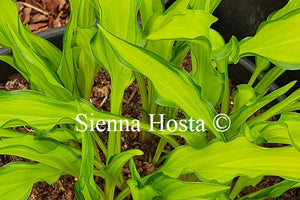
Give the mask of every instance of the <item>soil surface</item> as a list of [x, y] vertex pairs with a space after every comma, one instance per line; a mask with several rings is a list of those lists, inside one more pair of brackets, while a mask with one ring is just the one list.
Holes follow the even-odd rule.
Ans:
[[30, 28], [33, 33], [37, 33], [50, 28], [54, 28], [64, 26], [66, 25], [69, 19], [70, 7], [68, 0], [21, 0], [17, 1], [18, 5], [19, 15], [21, 20], [23, 24], [28, 24]]
[[[32, 31], [35, 33], [51, 28], [63, 26], [68, 22], [70, 7], [68, 1], [64, 0], [23, 0], [18, 2], [19, 14], [21, 19], [24, 24], [28, 24]], [[160, 138], [155, 137], [144, 142], [140, 142], [138, 133], [123, 132], [122, 135], [122, 151], [133, 149], [141, 149], [145, 155], [135, 157], [135, 164], [141, 176], [146, 176], [154, 171], [158, 168], [150, 162]], [[73, 188], [76, 182], [75, 178], [71, 176], [63, 176], [54, 184], [50, 186], [44, 182], [36, 183], [33, 188], [29, 200], [35, 200], [55, 199], [70, 200], [76, 199]], [[109, 111], [110, 76], [102, 69], [95, 78], [90, 100], [97, 109]], [[135, 81], [125, 92], [123, 103], [123, 115], [127, 117], [138, 118], [141, 114], [139, 109], [141, 106], [141, 101], [138, 88]], [[0, 88], [8, 91], [29, 89], [29, 85], [21, 75], [12, 75], [7, 83], [0, 84]], [[260, 189], [267, 187], [282, 181], [280, 177], [268, 177], [264, 178], [262, 182], [258, 184], [255, 188], [251, 187], [247, 187], [240, 193], [239, 197]], [[14, 156], [0, 155], [0, 167], [10, 162], [19, 161], [24, 161], [33, 162], [28, 160]], [[300, 197], [297, 198], [296, 190], [292, 189], [283, 194], [278, 200], [295, 200], [300, 199]], [[188, 55], [182, 65], [188, 72], [191, 68], [190, 57]], [[131, 178], [130, 172], [127, 164], [122, 171], [125, 179]], [[98, 133], [105, 144], [107, 141], [107, 132]], [[18, 130], [31, 133], [33, 131], [29, 127], [18, 127]], [[99, 178], [94, 178], [102, 189], [104, 182]], [[182, 138], [178, 138], [181, 144], [184, 142]], [[170, 145], [165, 148], [171, 150]], [[231, 98], [231, 105], [234, 103]], [[232, 91], [235, 89], [232, 85]], [[102, 158], [105, 156], [99, 154]], [[130, 196], [126, 199], [132, 199]]]

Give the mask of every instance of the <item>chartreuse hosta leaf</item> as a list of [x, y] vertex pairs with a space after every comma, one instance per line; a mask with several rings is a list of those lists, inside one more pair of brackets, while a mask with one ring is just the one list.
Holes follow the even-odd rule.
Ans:
[[[232, 119], [232, 124], [228, 132], [227, 133], [229, 138], [236, 136], [243, 123], [257, 111], [274, 100], [280, 96], [284, 94], [295, 85], [295, 81], [294, 81], [281, 88], [280, 88], [269, 94], [263, 97], [257, 97], [257, 100], [251, 102], [243, 106], [235, 112], [230, 115], [231, 121]], [[254, 118], [254, 119], [248, 122], [248, 125], [252, 125], [257, 122], [261, 122], [268, 119], [273, 116], [273, 113], [269, 114], [269, 113], [264, 114], [264, 113]], [[292, 100], [291, 104], [298, 95], [299, 91], [295, 91], [295, 95], [285, 101], [289, 101]], [[269, 110], [273, 111], [273, 107]], [[276, 108], [275, 112], [278, 111]], [[281, 104], [279, 106], [281, 109]]]
[[299, 137], [300, 129], [300, 114], [298, 113], [283, 113], [278, 121], [279, 122], [285, 123], [287, 126], [287, 128], [289, 135], [290, 136], [292, 145], [299, 151], [300, 151], [300, 135]]
[[70, 174], [76, 177], [80, 176], [79, 175], [81, 160], [69, 147], [50, 139], [37, 139], [32, 135], [28, 135], [23, 137], [17, 138], [8, 138], [0, 140], [0, 154], [5, 155], [14, 155], [22, 157], [36, 161], [52, 167], [62, 171], [65, 173]]
[[[94, 143], [90, 132], [86, 131], [84, 131], [82, 137], [82, 149], [81, 147], [82, 152], [81, 157], [82, 155], [82, 160], [80, 169], [80, 173], [79, 178], [75, 185], [75, 187], [76, 195], [77, 199], [99, 199], [99, 193], [102, 200], [104, 197], [105, 196], [101, 189], [99, 189], [94, 180], [93, 172], [94, 168], [95, 151], [96, 147]], [[83, 108], [79, 103], [78, 105], [78, 112], [83, 113], [84, 113]], [[81, 124], [77, 126], [80, 126], [82, 129], [83, 125]]]
[[252, 87], [247, 85], [241, 84], [242, 85], [237, 85], [237, 90], [233, 93], [234, 101], [234, 107], [232, 111], [232, 113], [233, 113], [239, 109], [244, 106], [248, 106], [252, 104], [257, 100], [255, 92], [253, 88]]
[[165, 59], [170, 60], [172, 55], [171, 54], [173, 45], [175, 40], [189, 40], [202, 37], [208, 37], [208, 33], [210, 25], [217, 19], [207, 12], [199, 10], [195, 10], [187, 9], [190, 0], [180, 0], [174, 2], [164, 13], [158, 12], [150, 19], [148, 23], [145, 27], [145, 32], [149, 41], [147, 43], [146, 48], [150, 49]]
[[144, 187], [140, 188], [136, 182], [132, 180], [129, 180], [128, 183], [132, 192], [134, 195], [135, 199], [150, 199], [146, 197], [156, 197], [153, 199], [164, 200], [184, 200], [188, 199], [207, 200], [212, 200], [219, 196], [222, 193], [229, 189], [229, 186], [225, 186], [220, 184], [216, 184], [199, 182], [184, 182], [170, 177], [161, 173], [157, 173], [149, 178], [145, 183]]
[[49, 184], [53, 184], [64, 172], [56, 168], [45, 165], [41, 163], [37, 163], [33, 164], [33, 163], [14, 162], [4, 166], [0, 168], [0, 195], [1, 199], [11, 200], [22, 199], [28, 199], [29, 195], [30, 195], [31, 189], [34, 183], [41, 181], [45, 181]]
[[[141, 4], [141, 0], [116, 0], [112, 3], [106, 0], [101, 0], [99, 1], [93, 0], [91, 1], [96, 8], [99, 19], [99, 23], [114, 34], [123, 39], [138, 45], [143, 45], [143, 35], [142, 30], [137, 21], [137, 16], [138, 10]], [[134, 78], [133, 74], [131, 70], [123, 66], [115, 56], [108, 44], [104, 43], [100, 41], [102, 36], [97, 33], [93, 40], [91, 47], [93, 50], [94, 55], [97, 54], [96, 61], [107, 70], [111, 78], [110, 108], [111, 113], [122, 115], [122, 101], [125, 89], [133, 82]], [[107, 159], [113, 155], [121, 152], [121, 133], [118, 131], [109, 133], [108, 144], [108, 154]]]
[[248, 122], [248, 123], [250, 126], [256, 123], [267, 120], [274, 116], [278, 114], [281, 114], [285, 109], [285, 108], [294, 103], [300, 100], [300, 89], [298, 89], [287, 97], [263, 113], [255, 117]]
[[[126, 66], [133, 70], [137, 71], [141, 73], [151, 80], [155, 87], [157, 93], [156, 100], [157, 103], [163, 105], [178, 107], [182, 108], [188, 115], [198, 119], [204, 119], [208, 129], [214, 133], [217, 137], [221, 137], [218, 132], [213, 129], [212, 121], [215, 111], [209, 102], [208, 102], [201, 97], [200, 90], [201, 90], [193, 81], [189, 74], [181, 68], [171, 63], [148, 50], [134, 45], [116, 37], [99, 26], [99, 31], [106, 43], [110, 45], [118, 59]], [[98, 58], [101, 55], [95, 54]]]
[[93, 26], [95, 22], [94, 15], [95, 11], [89, 0], [70, 0], [71, 9], [70, 20], [67, 25], [64, 35], [63, 42], [63, 55], [59, 66], [57, 72], [65, 87], [72, 93], [75, 98], [81, 97], [89, 100], [91, 89], [95, 75], [100, 70], [100, 66], [95, 62], [92, 55], [89, 50], [84, 47], [73, 47], [72, 43], [74, 36], [74, 30], [79, 27], [84, 27]]
[[290, 139], [288, 130], [286, 124], [281, 122], [273, 122], [268, 121], [260, 123], [259, 123], [252, 127], [248, 130], [242, 133], [246, 135], [249, 140], [250, 141], [256, 144], [271, 143], [291, 144], [291, 139]]
[[131, 150], [117, 154], [111, 157], [107, 165], [104, 169], [104, 173], [106, 174], [105, 191], [108, 195], [108, 199], [113, 199], [113, 194], [114, 194], [111, 190], [115, 191], [115, 185], [118, 185], [118, 182], [119, 174], [126, 162], [134, 156], [139, 155], [143, 155], [143, 153], [142, 151], [138, 149], [133, 149], [135, 150]]
[[[95, 122], [100, 119], [107, 120], [128, 120], [130, 126], [132, 124], [132, 119], [97, 110], [88, 102], [82, 99], [78, 99], [71, 101], [62, 101], [48, 97], [34, 91], [28, 91], [15, 91], [14, 92], [0, 91], [0, 127], [4, 128], [29, 125], [35, 129], [39, 133], [43, 134], [48, 137], [56, 139], [59, 138], [55, 132], [64, 131], [63, 129], [58, 129], [48, 132], [57, 124], [76, 124], [76, 117], [79, 113], [81, 109], [84, 113], [81, 114], [86, 114], [88, 123], [92, 120]], [[179, 144], [171, 137], [168, 135], [175, 134], [165, 130], [161, 132], [155, 127], [153, 133], [164, 138], [175, 147]], [[150, 125], [140, 122], [140, 128], [147, 131], [150, 130]], [[82, 136], [77, 132], [73, 135], [78, 139]], [[61, 138], [62, 141], [67, 138]], [[54, 136], [50, 136], [54, 132]], [[63, 133], [64, 136], [67, 133]], [[17, 115], [13, 113], [18, 113]]]
[[164, 6], [165, 6], [163, 1], [159, 0], [153, 0], [149, 1], [142, 1], [141, 8], [140, 6], [141, 21], [143, 26], [145, 27], [149, 20], [153, 15], [154, 14], [162, 14], [164, 10]]
[[[298, 56], [300, 49], [300, 9], [296, 9], [280, 18], [273, 21], [268, 21], [261, 24], [258, 31], [254, 37], [245, 39], [240, 42], [240, 57], [252, 55], [258, 55], [263, 57], [274, 63], [276, 65], [284, 69], [295, 70], [300, 69], [300, 57]], [[272, 37], [269, 36], [272, 35]]]
[[227, 183], [237, 176], [257, 177], [261, 175], [271, 175], [283, 177], [289, 180], [300, 181], [300, 153], [296, 149], [292, 147], [274, 148], [270, 149], [261, 147], [251, 143], [244, 137], [239, 137], [228, 143], [220, 141], [215, 142], [205, 148], [199, 149], [195, 149], [189, 146], [185, 146], [178, 148], [170, 154], [167, 160], [156, 173], [162, 172], [166, 175], [175, 178], [184, 173], [193, 172], [203, 181], [217, 181], [220, 183]]
[[283, 194], [285, 192], [292, 188], [296, 188], [300, 186], [300, 184], [296, 182], [292, 181], [285, 180], [281, 182], [274, 185], [257, 191], [246, 195], [241, 198], [237, 199], [240, 200], [254, 200], [252, 199], [259, 200], [263, 200], [269, 198], [276, 198]]
[[173, 200], [196, 199], [214, 199], [222, 193], [229, 189], [229, 187], [219, 184], [215, 184], [199, 182], [185, 182], [177, 180], [176, 178], [172, 178], [162, 173], [158, 173], [150, 176], [144, 184], [141, 178], [138, 173], [133, 160], [131, 159], [129, 163], [130, 170], [132, 174], [132, 178], [127, 181], [134, 199], [144, 200], [153, 199], [168, 199]]
[[[31, 33], [27, 28], [23, 26], [19, 19], [18, 14], [18, 10], [17, 10], [15, 2], [11, 0], [7, 0], [9, 1], [1, 2], [1, 7], [4, 9], [0, 16], [1, 18], [0, 42], [0, 44], [6, 48], [11, 48], [16, 41], [12, 41], [19, 36], [24, 39], [23, 42], [31, 45], [30, 48], [38, 52], [39, 54], [50, 62], [52, 69], [56, 70], [60, 61], [61, 55], [61, 51], [48, 41], [41, 38]], [[23, 66], [18, 66], [21, 67]]]
[[255, 178], [249, 178], [245, 176], [240, 176], [236, 182], [235, 185], [230, 193], [229, 198], [231, 199], [235, 199], [235, 198], [245, 187], [250, 186], [255, 187], [258, 183], [262, 181], [263, 177], [264, 176], [259, 176]]
[[248, 83], [249, 86], [252, 86], [257, 78], [260, 74], [262, 72], [266, 70], [270, 67], [270, 62], [266, 59], [259, 56], [258, 55], [255, 59], [256, 63], [255, 71], [253, 73]]
[[169, 9], [163, 14], [159, 16], [152, 22], [151, 26], [147, 32], [147, 40], [176, 39], [195, 39], [199, 37], [209, 37], [209, 29], [212, 23], [213, 23], [217, 20], [214, 16], [207, 12], [199, 10], [182, 9], [182, 11], [176, 13], [174, 9], [171, 7], [169, 12]]
[[19, 137], [23, 137], [27, 134], [17, 131], [16, 131], [9, 129], [0, 129], [0, 138], [10, 138]]
[[190, 0], [190, 6], [194, 9], [199, 9], [209, 11], [211, 13], [215, 12], [214, 11], [220, 3], [222, 1], [220, 0], [208, 0], [210, 1], [206, 0]]
[[250, 141], [251, 141], [257, 144], [267, 143], [271, 143], [292, 144], [298, 151], [300, 150], [299, 146], [298, 141], [300, 141], [298, 137], [300, 122], [300, 117], [298, 113], [294, 113], [290, 112], [292, 113], [285, 113], [281, 114], [280, 119], [276, 122], [265, 121], [265, 122], [258, 123], [250, 127], [249, 131], [246, 131], [246, 135]]
[[191, 73], [193, 79], [202, 89], [202, 96], [207, 100], [212, 103], [212, 105], [216, 108], [218, 107], [222, 99], [224, 90], [224, 74], [222, 74], [218, 71], [216, 69], [213, 65], [210, 57], [211, 53], [211, 48], [209, 44], [205, 41], [201, 41], [201, 44], [191, 44], [192, 61], [193, 65]]
[[[32, 35], [22, 24], [18, 17], [18, 11], [16, 2], [12, 0], [1, 1], [0, 5], [3, 10], [0, 15], [0, 22], [1, 26], [0, 31], [0, 44], [12, 50], [13, 56], [14, 67], [28, 80], [32, 88], [46, 94], [46, 95], [62, 99], [72, 99], [72, 96], [69, 91], [65, 89], [55, 71], [57, 63], [60, 61], [61, 53], [55, 47], [48, 42], [44, 41], [36, 36]], [[48, 49], [46, 51], [40, 49]]]
[[269, 16], [267, 20], [270, 21], [275, 20], [280, 18], [286, 14], [290, 12], [299, 8], [300, 8], [300, 2], [297, 0], [289, 0], [289, 2], [282, 8], [274, 12]]

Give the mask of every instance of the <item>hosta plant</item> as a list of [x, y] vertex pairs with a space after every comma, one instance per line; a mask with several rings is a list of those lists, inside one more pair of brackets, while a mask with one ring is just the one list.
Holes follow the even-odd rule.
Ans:
[[[269, 86], [286, 70], [300, 70], [300, 5], [298, 0], [290, 0], [286, 6], [270, 15], [259, 27], [255, 36], [239, 41], [233, 36], [227, 44], [218, 32], [209, 27], [218, 19], [212, 15], [221, 0], [177, 0], [166, 11], [162, 0], [70, 0], [71, 16], [65, 31], [62, 52], [45, 40], [34, 35], [20, 22], [15, 0], [5, 0], [0, 3], [2, 10], [0, 14], [0, 45], [12, 50], [12, 55], [0, 55], [0, 59], [10, 64], [22, 74], [30, 84], [30, 90], [9, 92], [0, 90], [0, 154], [19, 156], [36, 162], [12, 162], [0, 168], [0, 199], [27, 199], [34, 183], [42, 181], [52, 184], [62, 175], [72, 175], [78, 179], [74, 188], [77, 199], [124, 199], [130, 194], [135, 200], [166, 199], [235, 199], [244, 187], [258, 184], [266, 174], [284, 178], [282, 182], [239, 198], [244, 199], [255, 199], [276, 198], [287, 190], [300, 186], [300, 115], [296, 112], [300, 107], [300, 92], [298, 88], [279, 103], [276, 99], [294, 87], [295, 81], [269, 93]], [[141, 142], [155, 135], [161, 138], [152, 161], [159, 169], [145, 177], [141, 177], [134, 163], [134, 156], [144, 154], [138, 149], [121, 152], [121, 130], [110, 130], [106, 146], [95, 130], [99, 129], [100, 120], [106, 121], [119, 120], [122, 125], [137, 126], [132, 131], [141, 130]], [[94, 76], [102, 68], [106, 69], [111, 78], [110, 112], [97, 110], [89, 101]], [[247, 56], [255, 56], [256, 68], [248, 83], [237, 85], [233, 94], [234, 102], [233, 109], [229, 108], [230, 95], [228, 66]], [[122, 116], [122, 101], [125, 89], [136, 79], [138, 83], [142, 101], [140, 122]], [[179, 66], [188, 53], [192, 59], [192, 69], [188, 72]], [[35, 131], [34, 135], [10, 129], [18, 126], [29, 126]], [[122, 169], [128, 161], [132, 178], [125, 180], [122, 175]], [[178, 124], [186, 123], [190, 120], [200, 120], [202, 127], [198, 124], [186, 125], [177, 130]], [[267, 148], [261, 146], [268, 143], [285, 144], [283, 148]], [[105, 180], [105, 186], [101, 187], [94, 182], [95, 175]], [[184, 113], [185, 119], [174, 120], [179, 110]], [[185, 144], [181, 146], [174, 136], [184, 137]], [[175, 150], [167, 151], [164, 147], [168, 142]], [[262, 114], [253, 114], [268, 105]], [[262, 72], [266, 72], [262, 80], [256, 80]], [[274, 116], [278, 116], [278, 121], [267, 121]], [[161, 120], [161, 127], [152, 125]], [[115, 193], [117, 187], [122, 192]]]

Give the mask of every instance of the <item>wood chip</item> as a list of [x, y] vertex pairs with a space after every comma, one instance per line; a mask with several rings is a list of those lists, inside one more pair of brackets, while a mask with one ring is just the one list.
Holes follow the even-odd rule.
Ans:
[[41, 28], [49, 26], [48, 25], [48, 23], [36, 23], [34, 24], [30, 24], [29, 26], [32, 31], [34, 31]]
[[25, 7], [22, 14], [23, 14], [23, 19], [22, 23], [25, 24], [27, 24], [30, 20], [30, 14], [32, 10], [33, 9], [29, 7]]
[[31, 23], [33, 23], [44, 22], [48, 20], [48, 17], [42, 14], [35, 14], [31, 19]]
[[61, 17], [63, 13], [64, 12], [60, 12], [56, 19], [54, 20], [53, 25], [54, 28], [59, 27], [63, 26], [61, 24]]

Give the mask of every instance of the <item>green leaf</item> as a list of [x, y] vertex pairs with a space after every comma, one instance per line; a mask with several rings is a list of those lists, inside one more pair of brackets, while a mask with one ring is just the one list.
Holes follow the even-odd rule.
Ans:
[[150, 185], [148, 185], [142, 188], [139, 188], [138, 183], [137, 181], [130, 179], [127, 182], [128, 186], [130, 187], [130, 191], [132, 196], [134, 200], [142, 200], [155, 199], [159, 196], [159, 192], [156, 190]]
[[274, 83], [276, 79], [282, 75], [286, 70], [283, 69], [279, 67], [276, 66], [274, 67], [266, 72], [266, 73], [263, 77], [254, 88], [256, 92], [262, 95], [264, 95], [268, 92], [271, 85], [272, 84]]
[[222, 193], [229, 189], [229, 187], [224, 185], [207, 183], [197, 182], [183, 182], [165, 175], [162, 173], [158, 173], [153, 175], [146, 181], [145, 186], [139, 193], [135, 190], [140, 190], [136, 186], [135, 188], [131, 187], [134, 194], [140, 194], [135, 198], [139, 200], [141, 195], [143, 198], [143, 192], [159, 200], [178, 200], [193, 199], [197, 199], [202, 200], [209, 199], [213, 200]]
[[175, 134], [184, 138], [187, 143], [188, 144], [193, 147], [198, 149], [202, 148], [206, 146], [208, 142], [207, 141], [207, 133], [201, 132], [196, 132], [184, 131], [186, 132], [177, 133]]
[[[94, 4], [98, 4], [99, 24], [119, 37], [123, 39], [138, 45], [144, 45], [144, 36], [142, 30], [137, 21], [137, 14], [141, 4], [141, 0], [115, 0], [113, 7], [110, 1], [103, 0], [96, 2], [93, 0]], [[110, 112], [115, 114], [122, 115], [122, 102], [125, 89], [133, 82], [134, 78], [132, 71], [121, 64], [110, 48], [108, 44], [104, 43], [101, 34], [97, 33], [90, 44], [94, 57], [99, 64], [107, 70], [111, 78], [110, 108]], [[121, 152], [121, 134], [118, 130], [117, 132], [110, 132], [108, 139], [108, 153], [107, 160], [113, 155]]]
[[145, 28], [147, 23], [148, 23], [149, 19], [155, 14], [159, 14], [163, 13], [164, 9], [164, 1], [160, 0], [153, 0], [149, 1], [142, 1], [141, 8], [140, 7], [141, 20], [143, 28]]
[[156, 173], [162, 172], [171, 177], [176, 178], [181, 174], [193, 172], [203, 181], [217, 181], [220, 183], [227, 183], [233, 180], [233, 178], [241, 175], [254, 178], [263, 175], [271, 175], [283, 177], [289, 180], [300, 181], [300, 153], [292, 147], [275, 148], [269, 149], [257, 146], [251, 143], [244, 137], [240, 137], [228, 143], [218, 141], [202, 149], [195, 149], [189, 146], [184, 146], [173, 151], [165, 162]]
[[[13, 54], [14, 62], [13, 66], [29, 81], [31, 88], [35, 89], [49, 96], [63, 99], [65, 100], [72, 99], [72, 96], [69, 91], [65, 89], [55, 71], [55, 64], [59, 63], [60, 55], [59, 50], [48, 42], [31, 34], [22, 24], [18, 17], [18, 12], [16, 2], [11, 0], [0, 3], [0, 5], [3, 10], [0, 15], [0, 44], [4, 44], [6, 47], [11, 49]], [[47, 53], [43, 50], [40, 50], [46, 48], [48, 52]], [[31, 41], [35, 39], [35, 43]]]
[[155, 198], [162, 200], [164, 199], [169, 200], [175, 200], [196, 199], [210, 199], [212, 200], [230, 188], [228, 186], [216, 184], [199, 182], [183, 182], [165, 175], [162, 173], [157, 173], [149, 178], [144, 185], [150, 185], [157, 190], [160, 194], [160, 196]]
[[[248, 56], [253, 55], [258, 55], [263, 57], [267, 59], [276, 65], [284, 69], [292, 70], [296, 70], [300, 69], [300, 58], [298, 54], [300, 50], [300, 8], [293, 11], [276, 20], [272, 21], [268, 21], [261, 24], [258, 31], [254, 37], [245, 39], [241, 41], [240, 46], [240, 57]], [[272, 37], [269, 36], [272, 35]]]
[[289, 0], [289, 2], [282, 8], [274, 12], [268, 17], [267, 21], [277, 20], [278, 19], [290, 12], [299, 8], [300, 8], [300, 2], [297, 0]]
[[16, 68], [14, 65], [14, 60], [12, 56], [8, 55], [0, 55], [0, 60], [7, 63], [8, 64], [13, 67]]
[[35, 137], [31, 135], [29, 135], [19, 138], [9, 138], [0, 140], [0, 154], [10, 155], [14, 155], [18, 156], [37, 161], [44, 164], [52, 167], [77, 177], [79, 176], [79, 172], [81, 161], [80, 159], [69, 147], [50, 139], [43, 139], [39, 140], [35, 139]]
[[265, 122], [259, 123], [252, 127], [251, 126], [249, 138], [251, 138], [250, 141], [256, 143], [254, 144], [271, 143], [290, 144], [291, 144], [288, 128], [286, 124], [282, 122], [271, 122], [267, 121]]
[[75, 122], [75, 118], [78, 113], [77, 109], [77, 105], [75, 101], [59, 101], [59, 100], [47, 97], [37, 92], [33, 91], [13, 91], [15, 92], [0, 91], [0, 110], [2, 111], [0, 114], [0, 127], [11, 127], [29, 125], [35, 128], [49, 130], [57, 124], [69, 123], [74, 124]]
[[94, 200], [99, 199], [99, 195], [97, 193], [98, 188], [94, 180], [93, 172], [94, 166], [94, 157], [95, 153], [94, 149], [95, 149], [90, 133], [86, 132], [83, 134], [82, 145], [82, 159], [79, 178], [75, 185], [75, 187], [76, 195], [77, 199], [89, 199]]
[[220, 35], [215, 31], [211, 30], [210, 33], [210, 43], [211, 41], [213, 51], [211, 55], [211, 58], [215, 60], [221, 62], [219, 61], [225, 60], [226, 62], [226, 68], [222, 67], [224, 68], [218, 69], [223, 73], [228, 73], [227, 70], [227, 65], [228, 63], [232, 63], [236, 64], [238, 62], [239, 58], [238, 54], [239, 52], [239, 46], [237, 38], [234, 36], [232, 36], [229, 42], [225, 45], [224, 44], [222, 45], [220, 44], [224, 43], [222, 36]]
[[250, 120], [248, 124], [251, 126], [252, 125], [258, 122], [264, 121], [269, 119], [274, 116], [278, 114], [281, 114], [282, 112], [285, 108], [286, 107], [300, 100], [300, 89], [297, 90], [280, 102], [273, 106], [263, 113], [257, 116]]
[[16, 131], [9, 129], [0, 129], [0, 138], [10, 138], [19, 137], [23, 137], [27, 134], [17, 131]]
[[[173, 39], [190, 39], [188, 40], [196, 39], [200, 37], [204, 37], [209, 38], [209, 31], [211, 24], [215, 22], [217, 19], [207, 12], [199, 10], [185, 10], [184, 12], [170, 17], [169, 14], [164, 14], [156, 18], [148, 33], [147, 38], [149, 40]], [[198, 23], [201, 22], [201, 24]]]
[[34, 164], [32, 163], [14, 162], [6, 165], [0, 168], [0, 198], [3, 199], [9, 200], [24, 199], [28, 199], [32, 188], [33, 184], [40, 181], [46, 181], [48, 184], [52, 184], [58, 180], [58, 179], [63, 173], [62, 171], [52, 167], [39, 163]]
[[[93, 26], [95, 22], [94, 17], [95, 11], [89, 0], [70, 0], [71, 11], [70, 15], [70, 19], [65, 30], [63, 41], [63, 55], [59, 66], [57, 70], [57, 74], [58, 74], [65, 87], [70, 91], [75, 98], [81, 97], [89, 100], [89, 96], [94, 78], [96, 74], [100, 69], [96, 62], [92, 59], [92, 54], [84, 48], [73, 47], [72, 42], [74, 38], [74, 30], [80, 27], [84, 27]], [[88, 38], [83, 39], [88, 41]]]
[[222, 99], [224, 90], [224, 74], [221, 74], [212, 64], [210, 57], [212, 51], [210, 45], [205, 41], [201, 41], [200, 44], [191, 44], [192, 64], [193, 64], [191, 74], [193, 79], [202, 89], [201, 93], [202, 97], [210, 102], [216, 108], [218, 107]]
[[287, 129], [291, 140], [292, 145], [299, 151], [300, 151], [300, 135], [299, 137], [300, 129], [300, 114], [298, 113], [283, 113], [278, 121], [279, 122], [285, 123], [287, 125]]
[[263, 177], [264, 176], [255, 177], [257, 178], [251, 178], [253, 179], [244, 176], [240, 176], [242, 177], [239, 177], [234, 186], [234, 187], [231, 192], [229, 196], [230, 199], [235, 199], [235, 198], [245, 187], [250, 186], [255, 187], [258, 183], [262, 181]]
[[298, 185], [297, 182], [284, 180], [284, 181], [281, 182], [274, 185], [257, 191], [246, 195], [241, 198], [237, 199], [240, 200], [254, 200], [252, 199], [259, 200], [263, 200], [267, 198], [276, 198], [278, 197], [288, 190], [294, 187], [299, 187], [299, 183]]
[[[102, 14], [101, 15], [100, 24], [107, 29], [119, 37], [138, 45], [141, 45], [143, 38], [142, 31], [137, 22], [137, 14], [139, 7], [141, 3], [141, 0], [117, 0], [115, 3], [116, 6], [112, 6], [109, 1], [99, 1], [99, 8], [98, 12]], [[119, 114], [120, 112], [120, 105], [122, 101], [124, 90], [132, 83], [134, 79], [131, 70], [122, 66], [111, 50], [107, 44], [101, 42], [101, 35], [97, 34], [93, 39], [91, 43], [91, 47], [96, 60], [100, 64], [107, 70], [111, 77], [112, 91], [111, 97], [112, 113]]]
[[143, 155], [143, 153], [142, 151], [138, 149], [133, 149], [135, 150], [129, 150], [115, 155], [110, 158], [109, 162], [105, 168], [106, 169], [104, 169], [109, 177], [110, 177], [109, 180], [112, 181], [116, 182], [119, 174], [120, 173], [122, 168], [126, 162], [134, 156]]
[[149, 177], [145, 183], [143, 183], [135, 167], [133, 159], [131, 159], [129, 163], [130, 170], [132, 174], [132, 178], [127, 181], [134, 199], [142, 200], [142, 199], [146, 200], [150, 198], [149, 197], [157, 199], [168, 199], [172, 200], [187, 199], [212, 199], [216, 197], [221, 193], [229, 189], [229, 187], [223, 185], [206, 183], [196, 182], [185, 182], [174, 179], [161, 173], [155, 174]]
[[220, 3], [222, 1], [220, 0], [208, 0], [210, 1], [204, 0], [191, 0], [190, 2], [190, 6], [194, 9], [199, 9], [209, 11], [211, 13], [215, 12], [214, 11]]
[[255, 69], [252, 75], [250, 81], [249, 79], [248, 85], [252, 86], [253, 85], [255, 81], [261, 73], [262, 72], [266, 70], [270, 67], [270, 62], [266, 59], [259, 56], [257, 56], [256, 58], [255, 56], [256, 65]]
[[[243, 108], [239, 109], [239, 111], [231, 114], [230, 118], [233, 123], [232, 123], [228, 133], [229, 137], [230, 138], [231, 138], [236, 135], [242, 124], [257, 111], [266, 105], [285, 93], [291, 88], [294, 86], [295, 82], [292, 82], [284, 86], [265, 96], [257, 99], [257, 101], [248, 106], [244, 106]], [[250, 126], [254, 124], [250, 124], [251, 122], [250, 120], [248, 124]], [[265, 119], [263, 118], [264, 120], [260, 120], [257, 122], [261, 121], [264, 121]]]
[[282, 111], [282, 113], [286, 112], [299, 111], [300, 109], [300, 100], [298, 100], [289, 105], [285, 107]]
[[114, 191], [115, 189], [115, 185], [120, 185], [120, 183], [118, 181], [119, 175], [120, 177], [121, 170], [127, 161], [130, 159], [134, 156], [140, 155], [144, 155], [142, 151], [138, 149], [133, 149], [135, 150], [131, 150], [113, 155], [114, 156], [110, 157], [109, 161], [106, 167], [103, 169], [106, 175], [105, 184], [105, 192], [109, 195], [109, 199], [113, 198]]
[[53, 130], [46, 133], [45, 133], [44, 137], [55, 139], [57, 141], [65, 143], [71, 140], [79, 141], [78, 140], [78, 138], [81, 138], [81, 135], [79, 133], [75, 133], [70, 130], [71, 129], [63, 128], [57, 128]]
[[[4, 128], [29, 125], [34, 128], [34, 130], [46, 135], [56, 124], [70, 124], [74, 125], [76, 122], [76, 116], [79, 114], [86, 114], [86, 118], [89, 122], [93, 121], [95, 122], [101, 119], [105, 121], [115, 119], [116, 121], [121, 120], [128, 120], [130, 126], [132, 123], [132, 119], [123, 117], [102, 111], [99, 111], [88, 102], [82, 99], [78, 99], [71, 101], [62, 101], [48, 97], [37, 92], [28, 90], [29, 91], [24, 90], [22, 91], [13, 91], [15, 92], [0, 91], [0, 113], [0, 127]], [[161, 132], [156, 127], [152, 133], [162, 137], [175, 147], [180, 145], [175, 139], [169, 136], [171, 133], [166, 130]], [[140, 124], [140, 128], [147, 131], [150, 130], [150, 125], [142, 122]], [[87, 128], [92, 128], [89, 125], [87, 124]], [[81, 110], [85, 113], [80, 113]]]
[[141, 73], [151, 80], [155, 87], [157, 93], [156, 100], [158, 104], [182, 108], [188, 116], [192, 116], [198, 119], [203, 119], [206, 123], [207, 126], [214, 134], [219, 136], [219, 133], [215, 131], [212, 124], [212, 120], [215, 112], [210, 103], [204, 100], [201, 96], [200, 89], [193, 81], [190, 75], [181, 68], [173, 64], [154, 54], [150, 51], [131, 44], [112, 35], [100, 26], [99, 27], [99, 32], [104, 36], [106, 44], [109, 44], [118, 58], [123, 64], [131, 69]]
[[236, 111], [244, 106], [249, 106], [253, 104], [257, 99], [254, 89], [250, 86], [249, 85], [241, 84], [242, 85], [237, 85], [237, 90], [233, 93], [234, 101], [234, 107], [232, 111], [232, 113], [236, 112]]

